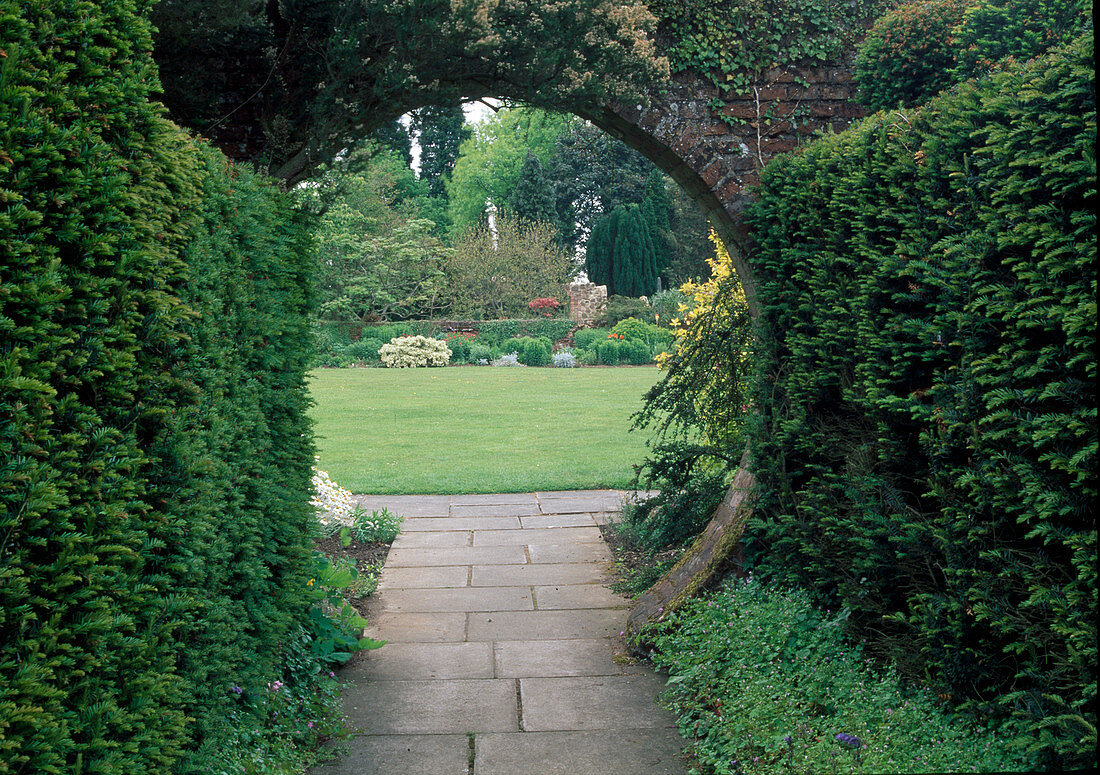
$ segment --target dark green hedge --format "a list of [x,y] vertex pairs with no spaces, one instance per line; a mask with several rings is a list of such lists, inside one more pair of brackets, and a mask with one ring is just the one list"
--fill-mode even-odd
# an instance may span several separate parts
[[750,217],[760,246],[751,261],[762,280],[764,363],[757,403],[764,414],[754,451],[763,493],[760,512],[746,532],[748,562],[759,572],[816,589],[836,607],[850,607],[852,628],[910,675],[938,684],[943,694],[981,713],[1017,715],[1048,764],[1085,765],[1095,760],[1096,632],[1096,254],[1095,77],[1091,34],[1053,55],[958,89],[918,110],[879,114],[769,165]]
[[183,135],[148,98],[157,85],[144,2],[67,0],[20,2],[0,0],[0,773],[143,773],[202,771],[227,727],[233,686],[259,689],[283,670],[282,652],[305,618],[310,448],[303,377],[309,347],[307,251],[287,197]]

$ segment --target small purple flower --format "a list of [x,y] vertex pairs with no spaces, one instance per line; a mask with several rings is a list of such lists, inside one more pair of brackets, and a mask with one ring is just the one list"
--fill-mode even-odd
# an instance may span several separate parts
[[835,735],[835,739],[843,746],[852,749],[859,749],[862,744],[859,738],[853,735],[846,733],[840,733]]
[[792,738],[790,734],[788,734],[784,737],[784,741],[788,747],[791,747],[793,744]]
[[243,689],[240,687],[236,685],[232,686],[232,690],[235,694],[239,695],[243,694]]

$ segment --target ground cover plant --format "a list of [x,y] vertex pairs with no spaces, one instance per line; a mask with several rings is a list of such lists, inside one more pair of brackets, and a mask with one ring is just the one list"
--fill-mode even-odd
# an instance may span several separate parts
[[694,601],[642,634],[652,645],[651,657],[655,665],[669,672],[667,696],[682,735],[694,742],[694,752],[704,772],[720,775],[785,772],[795,773],[980,772],[1032,771],[1036,762],[1018,741],[1015,728],[979,727],[966,717],[948,714],[931,691],[902,683],[894,672],[877,670],[863,658],[860,647],[846,643],[842,630],[850,611],[828,612],[815,609],[808,593],[772,587],[755,579],[728,582],[721,590]]
[[644,438],[628,432],[630,415],[640,407],[642,396],[659,377],[656,368],[631,369],[487,368],[410,369],[320,369],[313,372],[309,388],[315,404],[312,411],[321,463],[345,488],[364,493],[463,493],[628,487],[633,475],[632,466],[644,451]]

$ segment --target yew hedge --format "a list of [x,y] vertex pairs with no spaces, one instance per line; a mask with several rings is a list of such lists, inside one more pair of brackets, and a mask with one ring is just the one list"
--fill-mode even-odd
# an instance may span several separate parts
[[981,81],[965,83],[920,109],[876,114],[843,134],[827,137],[769,164],[750,217],[760,247],[752,259],[761,281],[763,372],[755,402],[763,414],[753,451],[763,492],[760,510],[745,532],[748,564],[764,575],[817,590],[832,607],[851,609],[851,630],[913,677],[981,715],[1013,715],[1028,722],[1025,740],[1048,766],[1086,766],[1095,761],[1097,575],[1096,570],[1096,111],[1092,33],[1064,49]]
[[287,673],[287,655],[300,639],[308,611],[310,439],[303,377],[311,341],[306,319],[310,290],[306,238],[286,196],[175,128],[149,96],[158,89],[145,0],[0,0],[0,773],[210,772],[229,727],[227,715],[249,716],[241,699]]

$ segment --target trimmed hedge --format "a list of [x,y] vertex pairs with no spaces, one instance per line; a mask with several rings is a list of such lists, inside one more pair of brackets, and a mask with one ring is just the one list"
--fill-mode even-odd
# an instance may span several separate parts
[[818,590],[833,607],[850,607],[852,631],[870,637],[873,652],[899,662],[906,676],[930,677],[944,695],[980,714],[1012,714],[1027,721],[1030,744],[1050,767],[1095,764],[1096,634],[1096,263],[1095,73],[1091,33],[1065,49],[957,90],[905,115],[881,114],[769,164],[750,217],[760,247],[751,262],[761,278],[763,373],[756,402],[763,413],[754,451],[763,500],[745,535],[748,565],[769,576]]
[[300,645],[310,603],[305,594],[310,555],[310,440],[303,375],[310,348],[308,239],[287,196],[183,135],[148,98],[157,87],[144,1],[0,2],[0,362],[0,709],[0,772],[211,772],[233,724],[258,724],[232,688],[259,692],[273,679],[308,681],[287,671],[288,654]]

